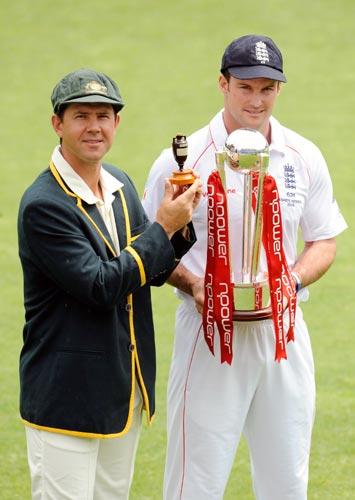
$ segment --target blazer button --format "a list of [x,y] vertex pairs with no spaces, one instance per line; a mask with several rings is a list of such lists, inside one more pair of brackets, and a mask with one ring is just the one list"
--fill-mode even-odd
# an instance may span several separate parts
[[131,310],[132,308],[131,304],[126,304],[125,307],[125,309],[127,312]]
[[134,344],[130,344],[129,347],[129,351],[133,352],[135,349],[135,345]]

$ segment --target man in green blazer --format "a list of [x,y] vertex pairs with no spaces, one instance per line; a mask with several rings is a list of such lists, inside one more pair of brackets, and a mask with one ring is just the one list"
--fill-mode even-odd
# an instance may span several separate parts
[[195,241],[194,230],[190,223],[193,210],[200,199],[200,183],[199,179],[180,196],[168,181],[156,222],[149,224],[131,180],[124,172],[102,162],[114,139],[123,103],[117,84],[106,75],[86,69],[69,73],[57,84],[52,93],[53,114],[52,125],[60,140],[52,155],[50,163],[23,195],[18,218],[19,251],[24,277],[25,322],[20,360],[20,412],[26,427],[28,454],[33,499],[127,499],[130,487],[143,407],[150,423],[154,415],[155,353],[150,290],[150,286],[163,284],[183,255]]

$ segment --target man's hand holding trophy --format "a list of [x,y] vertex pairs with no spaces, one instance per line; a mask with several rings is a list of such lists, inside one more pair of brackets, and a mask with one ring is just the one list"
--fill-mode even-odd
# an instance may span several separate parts
[[202,185],[198,175],[191,170],[184,170],[183,166],[187,158],[187,145],[186,136],[179,134],[173,140],[172,146],[175,159],[178,164],[179,169],[175,171],[170,179],[166,179],[164,197],[157,212],[156,221],[160,223],[166,231],[170,239],[177,230],[181,230],[184,237],[189,239],[189,229],[186,225],[191,221],[193,212],[200,200],[202,191],[201,192]]

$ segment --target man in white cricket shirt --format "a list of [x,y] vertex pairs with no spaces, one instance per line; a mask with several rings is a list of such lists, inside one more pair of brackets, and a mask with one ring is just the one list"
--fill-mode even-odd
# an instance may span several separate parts
[[[222,500],[240,438],[243,432],[249,447],[255,497],[260,500],[305,500],[307,496],[308,470],[312,428],[315,409],[315,387],[313,358],[308,331],[298,305],[296,311],[294,341],[287,344],[287,359],[276,362],[273,320],[234,323],[232,364],[221,363],[218,341],[212,356],[204,337],[202,323],[207,242],[207,179],[215,167],[215,151],[223,149],[226,138],[233,131],[240,128],[251,128],[263,133],[269,144],[270,158],[269,173],[275,180],[279,191],[283,229],[283,243],[286,260],[295,282],[298,303],[308,299],[308,285],[318,280],[333,262],[336,251],[335,237],[347,227],[334,199],[332,185],[326,163],[319,149],[308,140],[281,125],[271,114],[282,82],[286,82],[281,52],[272,40],[266,36],[246,35],[231,42],[224,52],[218,86],[224,98],[224,108],[204,127],[188,137],[189,153],[186,166],[199,172],[203,185],[204,198],[192,217],[198,241],[183,258],[168,281],[177,288],[181,302],[176,314],[176,333],[168,389],[168,444],[163,497],[167,500]],[[242,185],[239,176],[229,168],[226,177],[233,269],[241,269]],[[171,151],[166,149],[155,162],[147,180],[143,204],[148,215],[153,221],[164,191],[164,181],[176,167]],[[303,251],[297,255],[297,237],[299,227],[304,243]],[[284,314],[284,322],[288,322],[288,314]]]

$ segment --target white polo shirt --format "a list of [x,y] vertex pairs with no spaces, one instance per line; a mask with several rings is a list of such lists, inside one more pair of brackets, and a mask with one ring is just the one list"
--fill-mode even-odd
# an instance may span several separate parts
[[[268,172],[276,179],[281,202],[283,230],[283,242],[286,258],[291,268],[297,259],[297,239],[299,226],[304,241],[314,241],[331,238],[343,231],[347,226],[333,197],[333,188],[326,163],[318,148],[312,143],[298,134],[282,126],[275,118],[270,117],[272,141],[269,148],[270,160]],[[227,135],[221,110],[208,125],[188,137],[188,157],[184,167],[194,169],[200,174],[203,185],[203,198],[192,216],[197,238],[197,242],[181,260],[185,267],[198,276],[204,276],[206,263],[207,239],[207,180],[215,166],[215,152],[223,149]],[[243,194],[243,182],[242,175],[226,167],[226,186],[227,190],[232,267],[236,274],[241,273]],[[172,171],[178,168],[171,150],[166,148],[152,166],[145,188],[143,204],[149,218],[153,221],[164,192],[164,179],[171,176]],[[306,300],[308,294],[305,288],[299,295],[299,299]],[[266,269],[265,255],[261,257],[261,268]],[[182,294],[184,298],[188,298],[187,294]]]

